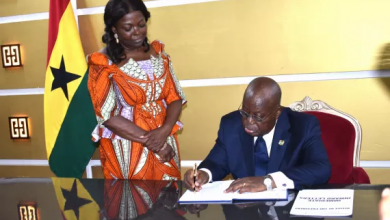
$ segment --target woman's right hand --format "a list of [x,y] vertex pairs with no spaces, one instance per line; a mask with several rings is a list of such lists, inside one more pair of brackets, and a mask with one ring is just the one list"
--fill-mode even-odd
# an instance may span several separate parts
[[160,157],[159,161],[162,163],[168,162],[176,155],[173,149],[169,144],[165,143],[163,147],[157,153]]

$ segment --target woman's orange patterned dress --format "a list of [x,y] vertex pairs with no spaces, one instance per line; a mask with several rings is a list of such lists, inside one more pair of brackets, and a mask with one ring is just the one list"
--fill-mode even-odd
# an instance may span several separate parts
[[107,219],[114,219],[118,220],[127,219],[159,219],[163,220],[165,219],[170,220],[175,219],[186,220],[182,215],[184,215],[186,211],[180,209],[177,202],[181,195],[181,193],[178,182],[172,181],[156,181],[134,180],[129,181],[127,180],[106,180],[104,183],[104,210],[100,210]]
[[180,164],[179,147],[176,132],[182,128],[182,124],[178,121],[173,128],[166,142],[171,145],[176,155],[170,162],[162,163],[158,161],[158,155],[150,151],[140,143],[121,138],[102,125],[105,121],[114,116],[120,115],[131,121],[144,130],[149,131],[157,128],[163,124],[166,116],[166,108],[171,102],[182,99],[185,104],[185,96],[175,75],[169,55],[164,52],[164,45],[158,41],[153,41],[150,48],[155,50],[158,56],[145,61],[135,61],[131,59],[120,68],[114,64],[102,53],[93,53],[88,56],[89,72],[88,88],[91,96],[98,123],[92,135],[94,141],[100,141],[100,155],[104,175],[106,179],[132,179],[155,180],[165,180],[180,179]]

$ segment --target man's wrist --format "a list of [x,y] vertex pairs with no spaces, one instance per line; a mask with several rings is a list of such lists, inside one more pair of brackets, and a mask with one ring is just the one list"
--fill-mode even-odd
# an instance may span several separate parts
[[205,168],[202,168],[198,170],[201,171],[205,172],[208,178],[207,181],[207,183],[212,182],[212,176],[211,171]]
[[283,172],[279,171],[277,172],[268,174],[273,178],[276,188],[287,189],[293,189],[295,188],[294,183],[294,181],[288,178]]

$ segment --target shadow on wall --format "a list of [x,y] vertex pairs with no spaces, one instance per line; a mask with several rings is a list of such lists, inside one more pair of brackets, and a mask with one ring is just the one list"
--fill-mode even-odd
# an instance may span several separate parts
[[[377,69],[379,70],[386,71],[384,70],[390,71],[390,43],[386,43],[382,48],[379,54],[377,64]],[[386,78],[378,78],[383,84],[387,89],[387,90],[390,95],[390,78],[388,77]]]

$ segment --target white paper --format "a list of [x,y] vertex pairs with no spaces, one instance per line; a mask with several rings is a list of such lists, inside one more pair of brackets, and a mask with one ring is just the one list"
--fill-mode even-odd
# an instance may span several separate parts
[[184,203],[193,202],[214,202],[227,203],[231,203],[232,199],[232,193],[224,193],[223,191],[228,188],[230,184],[233,181],[216,181],[214,182],[203,185],[201,191],[197,192],[193,192],[189,190],[186,191],[182,196],[179,201],[180,204],[180,202]]
[[271,191],[267,191],[255,193],[247,193],[239,194],[238,192],[230,193],[224,193],[224,190],[226,190],[234,180],[230,180],[228,181],[217,181],[210,183],[208,183],[202,186],[202,190],[198,192],[194,192],[187,190],[180,199],[178,203],[188,203],[186,204],[195,203],[231,203],[235,200],[249,200],[253,201],[270,200],[287,200],[287,190],[285,189],[281,190],[275,189]]
[[337,217],[341,217],[352,216],[353,210],[354,190],[350,189],[329,189],[327,190],[303,190],[299,192],[291,210],[290,214],[300,216],[307,216],[330,217],[334,216]]

